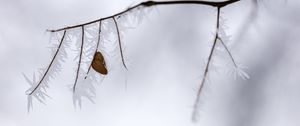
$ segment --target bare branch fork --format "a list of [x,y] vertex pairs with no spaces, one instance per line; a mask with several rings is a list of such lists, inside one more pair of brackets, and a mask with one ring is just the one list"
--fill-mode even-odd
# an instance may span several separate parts
[[214,53],[217,41],[219,34],[218,36],[219,29],[220,13],[220,9],[222,8],[218,7],[217,10],[217,16],[216,31],[214,41],[211,49],[210,52],[206,66],[204,72],[200,87],[198,89],[196,97],[193,108],[192,119],[193,121],[197,121],[197,117],[198,113],[199,105],[200,96],[206,80],[207,78],[207,76],[210,64],[212,59],[213,53]]
[[[112,19],[114,22],[116,28],[119,46],[122,62],[123,66],[127,71],[127,67],[125,63],[123,53],[120,32],[119,27],[116,18],[117,17],[121,16],[123,14],[141,6],[143,7],[147,7],[163,5],[181,5],[186,4],[203,5],[210,6],[216,8],[217,8],[217,12],[216,31],[212,47],[211,48],[206,65],[201,83],[200,87],[198,89],[196,97],[193,108],[192,119],[194,121],[196,121],[197,117],[197,111],[199,108],[199,102],[201,93],[205,83],[207,79],[207,76],[212,59],[216,48],[215,48],[218,41],[216,40],[220,40],[221,43],[226,50],[230,57],[236,68],[238,66],[237,65],[233,57],[228,48],[221,38],[219,37],[220,17],[220,12],[221,8],[236,2],[241,1],[239,0],[229,0],[220,2],[204,1],[191,1],[180,0],[176,1],[149,1],[143,2],[127,9],[116,14],[84,23],[80,24],[52,30],[48,30],[46,31],[53,32],[57,32],[64,31],[58,47],[50,63],[42,77],[32,91],[28,94],[29,96],[33,94],[40,86],[48,72],[57,56],[58,53],[64,40],[67,30],[71,30],[72,29],[81,27],[82,31],[81,45],[79,58],[75,81],[73,87],[73,93],[75,92],[76,88],[77,81],[79,76],[79,72],[81,64],[83,49],[84,41],[84,36],[85,32],[84,27],[87,25],[95,23],[99,23],[98,39],[95,52],[96,53],[98,49],[100,41],[101,26],[101,22],[107,19]],[[88,68],[85,78],[87,77],[89,72],[91,68],[91,64]]]
[[217,18],[215,36],[214,41],[209,54],[208,61],[207,61],[203,76],[200,87],[198,89],[196,98],[194,104],[193,108],[192,119],[193,121],[197,121],[198,111],[199,107],[199,103],[202,90],[207,79],[207,77],[210,65],[212,60],[213,54],[214,53],[216,48],[215,48],[218,41],[216,40],[220,40],[220,42],[225,49],[234,65],[235,69],[236,68],[238,67],[231,53],[226,45],[223,41],[221,37],[220,39],[219,33],[220,25],[220,13],[221,7],[218,7],[217,10]]

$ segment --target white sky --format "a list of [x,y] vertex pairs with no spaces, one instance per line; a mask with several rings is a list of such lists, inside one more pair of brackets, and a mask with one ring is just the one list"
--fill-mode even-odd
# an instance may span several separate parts
[[[82,110],[74,109],[71,94],[67,87],[73,82],[73,73],[71,69],[64,69],[58,78],[50,83],[49,95],[53,98],[46,100],[47,106],[34,101],[34,110],[28,115],[27,110],[27,104],[25,92],[29,86],[21,75],[24,73],[29,76],[39,68],[48,64],[50,56],[48,48],[49,35],[44,31],[49,28],[56,28],[88,21],[114,14],[140,1],[128,2],[121,0],[112,0],[108,1],[90,0],[83,1],[69,0],[53,0],[49,1],[43,0],[0,0],[0,109],[0,126],[81,126],[85,125],[98,126],[191,126],[195,125],[220,126],[298,126],[300,114],[300,80],[299,75],[300,55],[299,30],[300,26],[299,1],[288,0],[288,4],[278,1],[265,0],[266,4],[261,4],[257,19],[250,24],[244,35],[237,40],[242,26],[252,6],[251,2],[246,0],[227,7],[222,10],[222,17],[226,19],[227,31],[232,37],[230,48],[237,61],[248,67],[247,71],[251,77],[249,80],[235,79],[231,76],[226,75],[223,68],[213,69],[210,75],[210,81],[205,90],[205,95],[202,100],[201,116],[200,122],[195,124],[191,122],[190,118],[195,95],[201,79],[204,63],[208,53],[209,45],[213,37],[215,17],[215,9],[204,6],[171,6],[154,8],[140,26],[125,33],[123,41],[126,49],[124,53],[129,63],[131,68],[127,74],[128,86],[126,91],[124,87],[125,76],[121,66],[116,62],[111,73],[103,83],[97,87],[96,105],[84,100]],[[220,55],[215,58],[226,59],[226,55]]]

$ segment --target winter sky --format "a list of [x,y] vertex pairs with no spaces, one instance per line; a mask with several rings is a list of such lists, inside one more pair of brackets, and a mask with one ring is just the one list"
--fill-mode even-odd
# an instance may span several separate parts
[[121,62],[110,62],[111,71],[104,81],[96,87],[97,96],[94,104],[84,99],[82,109],[74,108],[72,101],[72,92],[68,89],[74,80],[74,75],[72,57],[64,64],[64,68],[57,78],[51,81],[48,95],[52,98],[46,100],[46,105],[34,100],[32,112],[27,113],[27,96],[24,92],[30,87],[21,73],[23,73],[32,79],[33,73],[50,62],[49,39],[50,35],[45,29],[53,29],[85,22],[114,14],[141,2],[137,0],[133,1],[115,0],[87,0],[83,1],[73,0],[0,0],[0,126],[131,126],[194,126],[198,125],[213,126],[298,126],[300,114],[300,73],[299,69],[300,61],[300,23],[300,2],[296,0],[261,0],[258,4],[257,13],[251,16],[254,6],[252,0],[243,0],[221,9],[222,25],[229,37],[228,45],[237,62],[247,67],[245,70],[251,78],[245,80],[241,78],[234,79],[233,75],[228,74],[228,70],[231,65],[228,55],[221,48],[213,60],[214,64],[210,71],[209,81],[205,87],[201,101],[200,119],[198,123],[191,122],[192,107],[202,76],[215,31],[216,9],[211,7],[198,5],[182,5],[153,7],[142,22],[136,27],[128,30],[123,34],[124,54],[129,64],[129,71],[125,71],[122,67]]

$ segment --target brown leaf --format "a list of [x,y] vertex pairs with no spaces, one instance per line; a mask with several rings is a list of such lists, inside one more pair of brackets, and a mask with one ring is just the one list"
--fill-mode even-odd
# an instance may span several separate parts
[[93,59],[92,64],[92,68],[99,73],[105,75],[109,72],[107,71],[105,61],[103,56],[100,52],[96,52]]

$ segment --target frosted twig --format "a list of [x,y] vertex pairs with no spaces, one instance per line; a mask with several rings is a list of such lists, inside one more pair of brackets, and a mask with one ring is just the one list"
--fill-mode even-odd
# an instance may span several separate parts
[[226,51],[229,55],[233,63],[236,68],[238,67],[231,53],[226,45],[220,37],[218,37],[218,41],[219,39],[221,43],[222,44]]
[[122,49],[121,38],[120,37],[120,33],[117,21],[116,21],[115,17],[113,17],[113,21],[114,21],[117,32],[118,37],[118,41],[119,45],[120,53],[122,61],[122,63],[125,69],[128,70],[125,63]]
[[36,86],[28,95],[32,95],[38,88],[38,86],[39,88],[41,84],[44,79],[48,73],[54,61],[55,60],[58,53],[60,49],[64,39],[65,38],[66,30],[64,30],[63,35],[60,41],[60,43],[51,61],[45,72],[40,80]]
[[[101,26],[101,24],[102,26],[101,21],[99,21],[99,25],[98,34],[98,38],[96,48],[94,54],[97,52],[99,46],[100,40]],[[92,65],[92,60],[90,64],[87,72],[85,78],[86,79],[90,70]]]
[[79,71],[80,67],[82,58],[83,47],[84,41],[84,26],[82,26],[82,40],[80,52],[78,65],[75,81],[73,87],[73,91],[74,93],[76,89],[77,79],[78,81]]
[[204,72],[200,87],[198,89],[196,97],[193,108],[192,119],[192,121],[196,122],[197,120],[198,111],[199,107],[200,96],[206,80],[207,78],[207,76],[209,68],[212,58],[216,45],[218,37],[219,26],[220,14],[220,7],[218,7],[217,10],[217,23],[215,36],[213,44],[210,52],[206,66]]

